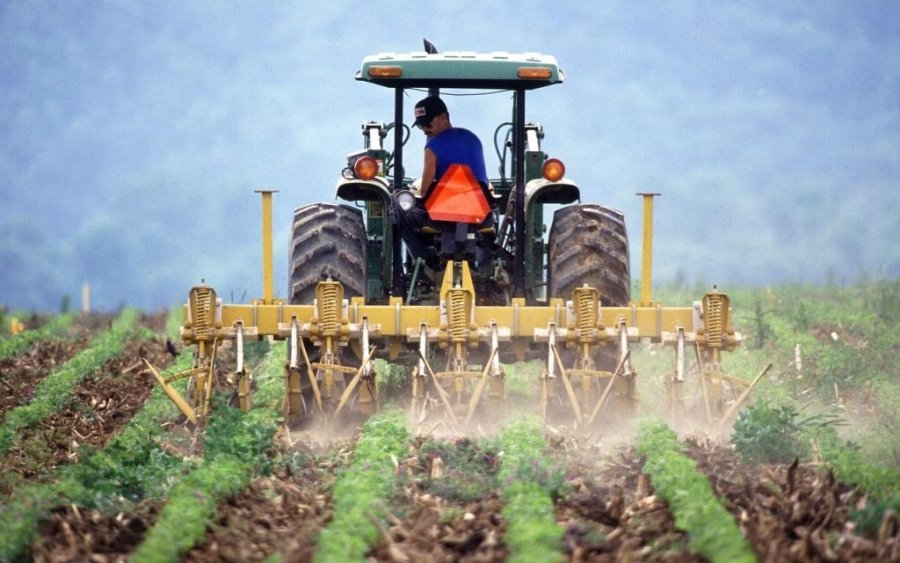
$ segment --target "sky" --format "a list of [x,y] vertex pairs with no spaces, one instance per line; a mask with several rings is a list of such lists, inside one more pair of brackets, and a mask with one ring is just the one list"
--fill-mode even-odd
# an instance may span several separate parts
[[[555,55],[566,75],[566,83],[530,94],[526,118],[544,125],[543,150],[567,163],[567,175],[581,187],[582,200],[623,209],[631,236],[633,277],[640,276],[640,192],[659,192],[654,215],[654,281],[751,286],[787,283],[852,283],[863,277],[900,277],[900,32],[900,2],[714,2],[710,1],[558,2],[290,2],[79,0],[0,0],[0,306],[53,311],[67,295],[77,301],[83,283],[91,284],[93,306],[106,310],[127,304],[149,309],[182,302],[190,286],[203,280],[216,286],[224,298],[242,302],[261,295],[259,202],[254,190],[275,189],[276,294],[286,294],[287,250],[293,208],[332,199],[346,154],[362,149],[361,122],[392,120],[392,91],[352,79],[364,55],[419,50],[425,37],[443,51],[533,51]],[[508,119],[508,96],[448,97],[453,123],[476,131],[488,149],[488,167],[497,169],[491,141],[496,125]],[[423,137],[413,133],[406,155],[421,149]]]

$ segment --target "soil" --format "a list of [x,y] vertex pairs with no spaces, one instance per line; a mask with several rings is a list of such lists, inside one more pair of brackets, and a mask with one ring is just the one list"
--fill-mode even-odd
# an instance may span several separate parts
[[[732,448],[697,435],[688,439],[689,452],[737,521],[761,561],[900,561],[900,522],[889,514],[878,530],[855,530],[850,512],[864,506],[866,499],[860,492],[837,482],[824,468],[809,464],[754,467],[742,464]],[[399,490],[386,506],[372,508],[380,517],[380,539],[368,555],[374,561],[495,562],[508,558],[502,500],[492,480],[499,466],[494,453],[464,438],[420,436],[413,441],[407,458],[398,460]],[[686,534],[676,528],[666,503],[654,495],[650,480],[641,472],[643,461],[630,445],[564,444],[560,438],[551,445],[565,464],[566,482],[555,502],[556,518],[564,537],[564,551],[569,561],[703,561],[690,548]],[[272,474],[257,476],[247,489],[221,503],[203,541],[182,557],[186,561],[261,561],[278,552],[284,561],[312,561],[318,535],[331,519],[330,489],[352,451],[353,440],[345,437],[326,444],[312,442],[309,432],[278,433],[279,451],[297,462],[278,465]],[[145,403],[155,383],[140,358],[162,367],[171,361],[163,338],[128,341],[124,355],[83,381],[64,410],[25,432],[0,464],[0,503],[21,483],[51,479],[57,466],[77,460],[80,446],[103,447]],[[125,513],[108,515],[72,505],[57,508],[41,525],[39,539],[31,546],[34,561],[123,561],[138,546],[162,507],[158,502],[144,501]],[[26,400],[41,379],[87,344],[86,337],[41,342],[28,353],[0,363],[3,384],[13,388],[0,394],[0,415]],[[142,319],[143,325],[161,332],[164,319],[159,315]],[[104,328],[109,319],[92,319],[95,326]]]
[[859,534],[850,518],[851,510],[865,507],[866,498],[860,491],[837,482],[833,474],[823,467],[796,462],[786,465],[753,467],[744,464],[730,447],[715,443],[706,438],[694,436],[687,440],[691,455],[698,463],[698,468],[708,477],[715,493],[726,500],[726,506],[735,516],[761,561],[900,561],[900,537],[897,514],[886,513],[877,535],[867,537]]
[[37,385],[56,368],[70,359],[88,344],[86,337],[75,340],[66,340],[58,339],[38,341],[33,347],[26,352],[0,361],[0,420],[11,410],[21,404],[28,402],[32,396]]

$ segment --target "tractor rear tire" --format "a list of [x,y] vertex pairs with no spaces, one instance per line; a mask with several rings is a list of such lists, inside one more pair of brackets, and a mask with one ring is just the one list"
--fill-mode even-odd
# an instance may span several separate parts
[[290,251],[289,274],[289,304],[313,304],[318,282],[329,278],[342,284],[345,298],[365,295],[366,285],[366,233],[361,210],[349,206],[330,203],[319,203],[297,208],[294,213]]
[[599,291],[602,305],[619,307],[628,306],[630,299],[630,267],[628,241],[624,217],[621,212],[595,204],[580,204],[561,208],[555,212],[548,243],[548,282],[549,296],[570,299],[575,288],[588,284]]

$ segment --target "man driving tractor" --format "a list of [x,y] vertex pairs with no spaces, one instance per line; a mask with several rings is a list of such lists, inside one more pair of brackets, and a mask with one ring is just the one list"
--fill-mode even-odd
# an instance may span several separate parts
[[432,183],[442,177],[450,165],[455,163],[468,165],[479,182],[487,184],[488,180],[485,165],[482,144],[476,135],[467,129],[452,126],[447,107],[439,97],[429,96],[415,104],[415,125],[421,129],[428,139],[425,146],[424,166],[421,181],[424,196],[431,187]]
[[[428,200],[436,186],[444,177],[453,165],[465,166],[481,187],[489,206],[494,203],[486,170],[482,144],[478,137],[470,130],[452,125],[446,104],[438,96],[429,96],[417,102],[414,108],[414,125],[423,131],[427,139],[424,151],[424,163],[419,187],[421,201]],[[428,249],[420,234],[425,227],[435,227],[433,219],[424,207],[418,206],[407,209],[397,204],[398,220],[404,228],[400,232],[416,235],[404,237],[408,249],[414,257],[428,259]],[[494,214],[489,212],[480,225],[482,229],[494,227]]]

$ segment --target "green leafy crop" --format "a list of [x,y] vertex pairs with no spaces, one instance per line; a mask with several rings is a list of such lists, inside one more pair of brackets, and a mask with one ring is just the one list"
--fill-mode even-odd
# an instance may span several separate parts
[[123,352],[125,341],[134,333],[138,312],[134,309],[126,309],[113,324],[111,328],[94,339],[90,347],[82,351],[52,373],[37,386],[32,402],[20,406],[7,413],[0,428],[0,454],[6,452],[16,440],[19,430],[32,425],[58,411],[71,396],[77,383]]
[[503,455],[499,476],[502,497],[505,503],[502,514],[507,523],[507,529],[504,541],[510,550],[510,561],[525,562],[540,562],[559,561],[563,558],[562,549],[562,530],[555,520],[553,499],[559,495],[564,481],[563,471],[553,458],[545,455],[546,448],[539,423],[534,419],[526,418],[507,425],[501,432],[501,444]]
[[357,442],[351,465],[339,477],[334,487],[332,498],[334,518],[321,533],[315,556],[317,561],[363,561],[368,550],[378,540],[378,529],[375,523],[384,517],[382,508],[390,496],[397,479],[394,459],[400,456],[406,451],[409,434],[404,415],[400,411],[388,410],[375,415],[367,421]]
[[640,424],[637,451],[646,458],[643,471],[650,476],[655,492],[668,503],[677,527],[688,533],[690,546],[704,556],[715,562],[731,563],[756,561],[755,556],[739,529],[734,519],[717,498],[708,480],[696,468],[696,462],[685,455],[675,433],[663,423],[654,421]]
[[72,314],[64,314],[53,317],[48,323],[36,330],[29,330],[0,341],[0,360],[17,355],[28,349],[40,340],[57,337],[63,334],[72,324],[74,317]]

